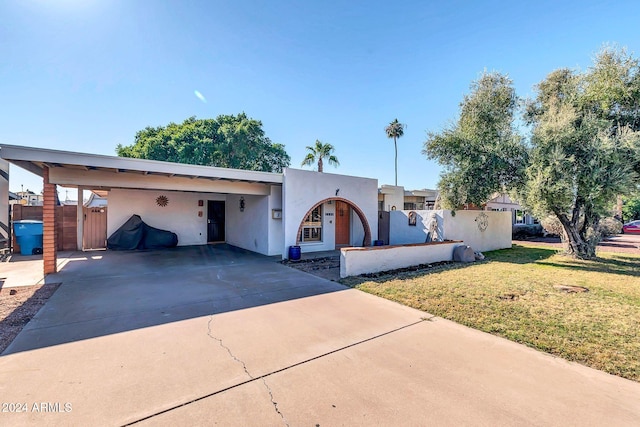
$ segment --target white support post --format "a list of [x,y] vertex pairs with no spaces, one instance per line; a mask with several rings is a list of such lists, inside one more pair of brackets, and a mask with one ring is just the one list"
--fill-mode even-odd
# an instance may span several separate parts
[[78,187],[77,192],[78,190],[77,197],[77,249],[82,251],[83,249],[84,221],[83,198],[83,187]]

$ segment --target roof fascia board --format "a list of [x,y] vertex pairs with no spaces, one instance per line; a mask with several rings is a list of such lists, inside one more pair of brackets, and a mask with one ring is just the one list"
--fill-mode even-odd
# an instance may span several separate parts
[[192,165],[143,159],[137,159],[54,150],[48,149],[0,144],[0,157],[13,162],[19,161],[26,162],[38,162],[54,164],[68,164],[89,167],[133,170],[143,172],[150,172],[189,176],[195,175],[205,177],[261,182],[275,184],[282,184],[283,180],[282,174],[266,172],[241,170],[208,166]]
[[269,195],[271,191],[270,184],[264,184],[244,182],[231,182],[224,180],[213,181],[205,178],[195,179],[177,176],[173,177],[154,175],[156,176],[124,173],[115,173],[96,170],[92,171],[85,171],[63,168],[52,168],[50,172],[50,182],[62,186],[69,185],[73,186],[142,189],[165,190],[197,192],[242,194],[249,195]]

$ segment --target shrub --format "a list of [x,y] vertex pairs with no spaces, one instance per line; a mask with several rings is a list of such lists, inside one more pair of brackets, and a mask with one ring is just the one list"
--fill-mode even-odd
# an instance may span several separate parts
[[541,225],[544,230],[545,234],[549,236],[562,237],[564,232],[562,225],[556,216],[549,216],[541,220]]
[[618,220],[612,217],[605,217],[600,222],[600,230],[603,237],[605,237],[621,233],[622,229],[622,223]]
[[530,237],[536,237],[541,236],[543,232],[541,224],[514,224],[512,227],[512,238],[516,239],[520,239]]

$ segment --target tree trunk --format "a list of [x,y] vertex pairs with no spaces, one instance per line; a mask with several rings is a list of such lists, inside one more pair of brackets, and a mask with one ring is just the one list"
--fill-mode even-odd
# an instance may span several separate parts
[[571,221],[563,214],[555,213],[563,227],[565,233],[566,241],[564,242],[565,246],[565,250],[567,254],[573,257],[581,259],[591,259],[595,258],[595,245],[590,245],[583,237],[580,233],[576,224]]
[[323,172],[323,160],[321,156],[318,160],[318,172]]
[[395,156],[395,186],[397,186],[397,139],[394,135]]

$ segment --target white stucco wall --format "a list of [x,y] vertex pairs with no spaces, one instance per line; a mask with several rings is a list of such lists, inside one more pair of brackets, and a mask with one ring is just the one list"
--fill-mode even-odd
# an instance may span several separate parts
[[[282,248],[282,220],[272,220],[271,209],[281,209],[281,186],[273,185],[270,196],[183,192],[115,189],[109,192],[109,207],[107,221],[107,235],[109,236],[134,214],[138,214],[150,226],[171,231],[178,234],[179,246],[207,244],[207,200],[225,201],[225,240],[229,244],[266,255],[280,255]],[[160,195],[168,196],[169,204],[165,207],[158,207],[155,200]],[[239,198],[244,196],[245,204],[245,212],[239,212]],[[203,200],[203,206],[198,206],[198,200]],[[197,216],[200,210],[203,217]]]
[[[114,189],[109,192],[108,199],[109,208],[107,218],[107,236],[109,236],[134,214],[139,215],[145,223],[153,227],[177,233],[180,246],[207,244],[207,200],[225,200],[225,195],[218,194],[144,190]],[[164,194],[169,200],[167,207],[161,207],[156,204],[156,198]],[[204,200],[204,206],[198,206],[198,200]],[[203,212],[202,217],[197,216],[199,211]]]
[[423,244],[404,246],[389,246],[362,248],[347,248],[341,249],[340,266],[340,274],[341,278],[363,274],[397,269],[422,264],[453,260],[453,249],[461,242],[439,242],[437,243]]
[[[438,223],[438,233],[440,237],[449,240],[461,240],[477,251],[487,251],[511,247],[511,212],[505,212],[465,210],[456,211],[455,216],[451,215],[451,211],[445,210],[428,211],[422,210],[416,210],[417,217],[416,226],[408,226],[408,219],[409,211],[400,211],[390,212],[390,245],[424,243],[434,214]],[[482,212],[487,216],[487,227],[485,231],[480,231],[476,219]]]
[[[435,215],[435,220],[438,225],[438,235],[443,236],[443,210],[417,210],[413,211],[407,210],[390,211],[390,245],[425,243],[427,235],[429,231],[432,220],[432,216]],[[416,222],[416,226],[412,226],[408,225],[408,217],[410,212],[416,212],[417,217]]]
[[[371,231],[372,241],[377,238],[377,180],[374,179],[308,171],[288,168],[284,171],[283,194],[283,217],[284,239],[282,251],[283,257],[288,257],[288,247],[296,244],[298,229],[307,212],[320,201],[337,196],[335,190],[339,189],[338,196],[347,200],[360,208],[366,217]],[[302,252],[329,250],[335,249],[335,217],[325,215],[329,213],[334,213],[335,203],[325,205],[323,215],[323,234],[323,243],[302,246]]]
[[[234,246],[263,254],[268,254],[269,246],[269,240],[268,226],[270,212],[268,196],[253,196],[227,195],[225,219],[226,227],[226,242]],[[245,204],[245,208],[243,212],[239,211],[240,197],[244,197]]]
[[[511,212],[482,211],[472,210],[457,210],[454,217],[450,211],[446,210],[443,213],[444,235],[446,239],[453,240],[462,240],[476,251],[488,251],[507,248],[511,248],[512,244],[511,239],[512,235]],[[487,226],[485,230],[481,231],[478,226],[478,220],[481,214],[487,215]]]
[[273,209],[282,211],[282,186],[277,186],[275,185],[271,187],[271,194],[269,198],[269,210],[268,214],[269,220],[268,222],[269,226],[269,244],[268,255],[272,256],[275,255],[281,255],[284,241],[283,220],[282,215],[280,219],[273,219]]

